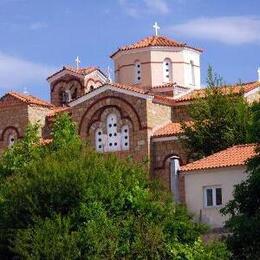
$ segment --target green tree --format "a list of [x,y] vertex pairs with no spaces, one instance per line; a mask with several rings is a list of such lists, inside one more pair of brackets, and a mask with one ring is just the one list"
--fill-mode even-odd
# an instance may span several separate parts
[[77,146],[79,147],[81,143],[79,135],[77,133],[77,129],[76,124],[72,121],[70,117],[67,113],[62,113],[64,114],[59,115],[55,121],[53,126],[52,127],[51,138],[52,136],[52,141],[49,147],[52,151],[69,148],[67,147],[69,146]]
[[[116,258],[163,259],[227,259],[228,254],[224,244],[206,246],[200,239],[201,233],[205,230],[204,226],[194,223],[184,207],[173,203],[169,194],[163,190],[159,183],[150,181],[142,164],[137,164],[130,160],[118,160],[113,154],[99,154],[90,149],[78,144],[79,140],[75,130],[71,132],[71,125],[67,115],[58,118],[52,135],[54,144],[47,147],[41,148],[37,160],[32,160],[19,170],[19,174],[13,173],[12,178],[3,176],[0,185],[0,241],[1,259],[7,256],[29,259],[112,259]],[[62,136],[67,136],[61,146],[54,143]]]
[[223,86],[224,84],[223,78],[215,72],[214,71],[212,66],[210,64],[208,67],[206,83],[207,83],[207,86],[212,88],[215,87]]
[[22,140],[18,140],[17,143],[10,148],[5,151],[1,159],[0,164],[0,176],[6,176],[18,171],[22,169],[32,161],[37,160],[40,155],[40,143],[39,128],[39,124],[29,124],[26,129],[24,138]]
[[231,233],[227,241],[228,245],[236,259],[260,259],[260,103],[253,105],[253,121],[252,125],[251,138],[258,143],[256,150],[256,156],[247,162],[247,168],[248,176],[247,180],[236,186],[233,194],[235,198],[229,202],[221,212],[225,215],[231,216],[225,225],[230,229]]
[[251,116],[249,106],[242,95],[233,95],[228,88],[216,87],[220,80],[215,75],[214,77],[211,66],[209,70],[208,81],[209,86],[205,91],[205,97],[198,97],[188,108],[188,113],[191,119],[192,123],[183,122],[182,127],[184,131],[185,139],[183,139],[184,143],[190,152],[191,154],[191,159],[198,159],[204,156],[207,156],[221,150],[233,145],[248,142],[250,120]]

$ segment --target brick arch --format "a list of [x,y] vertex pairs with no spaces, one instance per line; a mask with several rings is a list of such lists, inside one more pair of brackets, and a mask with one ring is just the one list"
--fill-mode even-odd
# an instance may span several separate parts
[[84,87],[80,79],[79,79],[75,77],[76,78],[72,77],[74,78],[64,79],[57,80],[54,84],[53,84],[51,88],[51,92],[53,92],[56,86],[60,83],[65,83],[67,84],[72,81],[77,81],[80,85],[81,89],[85,88]]
[[86,83],[87,86],[89,82],[92,81],[96,84],[97,83],[98,83],[102,84],[101,80],[97,79],[96,80],[92,78],[89,78]]
[[167,155],[166,155],[163,160],[162,165],[159,167],[155,167],[155,170],[159,170],[167,168],[166,167],[166,163],[168,159],[171,159],[169,158],[173,156],[177,156],[181,159],[179,159],[180,163],[180,165],[183,165],[183,161],[181,157],[181,156],[178,155],[178,153],[171,153]]
[[130,103],[126,100],[120,97],[110,96],[106,96],[99,99],[95,102],[86,110],[81,119],[79,126],[79,134],[81,134],[83,130],[83,128],[87,130],[86,123],[85,124],[83,123],[87,121],[86,119],[88,116],[90,123],[94,116],[97,112],[98,111],[104,107],[101,102],[106,99],[110,99],[111,103],[111,104],[106,106],[113,106],[117,108],[122,114],[122,110],[121,107],[125,107],[127,112],[132,115],[132,118],[129,114],[129,120],[131,119],[132,124],[134,129],[137,129],[142,130],[146,128],[142,127],[141,120],[138,114],[138,113],[132,105],[131,103]]
[[117,109],[120,115],[120,119],[122,120],[125,119],[130,121],[133,126],[133,119],[132,121],[131,117],[127,116],[123,116],[123,114],[122,110],[119,106],[115,105],[108,105],[106,106],[105,106],[96,111],[93,115],[93,118],[97,118],[94,120],[90,120],[88,124],[86,130],[87,128],[87,134],[89,134],[89,131],[91,127],[94,123],[99,122],[101,121],[101,117],[103,113],[106,109],[113,108]]
[[6,133],[8,130],[12,130],[16,132],[17,136],[17,138],[21,138],[21,137],[17,128],[13,126],[9,126],[7,127],[3,130],[0,140],[1,141],[5,140],[4,139],[4,137]]

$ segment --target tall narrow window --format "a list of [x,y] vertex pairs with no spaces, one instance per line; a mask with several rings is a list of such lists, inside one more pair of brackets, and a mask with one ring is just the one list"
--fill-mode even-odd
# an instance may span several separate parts
[[136,61],[135,64],[135,84],[136,84],[140,83],[142,78],[140,77],[142,77],[141,72],[141,65],[140,61]]
[[128,125],[124,125],[121,130],[121,144],[122,150],[129,150],[129,129]]
[[16,138],[17,137],[13,134],[10,134],[8,137],[8,146],[9,148],[13,146],[15,142]]
[[167,83],[171,81],[172,79],[172,63],[170,59],[168,58],[166,58],[163,62],[163,82]]
[[204,190],[204,206],[207,207],[217,207],[222,205],[222,188],[217,186],[218,187],[212,186],[214,187],[205,187]]
[[116,114],[109,114],[107,118],[107,136],[108,134],[107,141],[107,146],[108,144],[107,150],[112,151],[114,151],[119,150],[120,146],[120,141],[119,134],[117,131],[117,118]]
[[95,137],[96,151],[101,152],[104,150],[104,146],[103,137],[102,129],[98,128],[95,133]]
[[190,64],[190,84],[194,86],[195,84],[195,70],[194,63],[191,59]]

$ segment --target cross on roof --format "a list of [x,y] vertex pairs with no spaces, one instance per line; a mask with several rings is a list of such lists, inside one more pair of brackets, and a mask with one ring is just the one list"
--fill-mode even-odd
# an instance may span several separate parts
[[159,34],[159,30],[160,28],[157,22],[156,21],[154,25],[153,26],[153,27],[155,30],[155,35],[158,36]]
[[75,60],[77,69],[78,71],[80,63],[81,62],[78,56],[77,57]]

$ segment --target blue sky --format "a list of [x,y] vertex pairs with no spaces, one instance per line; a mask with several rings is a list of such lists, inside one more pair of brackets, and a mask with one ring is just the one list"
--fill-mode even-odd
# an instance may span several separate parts
[[260,64],[260,0],[254,0],[163,0],[98,0],[94,1],[84,0],[0,0],[0,95],[11,90],[22,91],[26,87],[30,94],[36,95],[46,99],[49,97],[49,90],[46,78],[49,74],[64,65],[69,64],[73,65],[76,55],[80,56],[82,66],[96,65],[105,70],[109,64],[112,68],[112,63],[109,56],[118,47],[135,41],[154,33],[152,27],[156,20],[161,26],[160,34],[185,42],[195,47],[201,47],[204,51],[201,62],[202,68],[202,81],[205,81],[207,67],[210,63],[217,72],[223,76],[224,80],[228,83],[236,82],[240,79],[244,81],[257,80],[257,68]]

